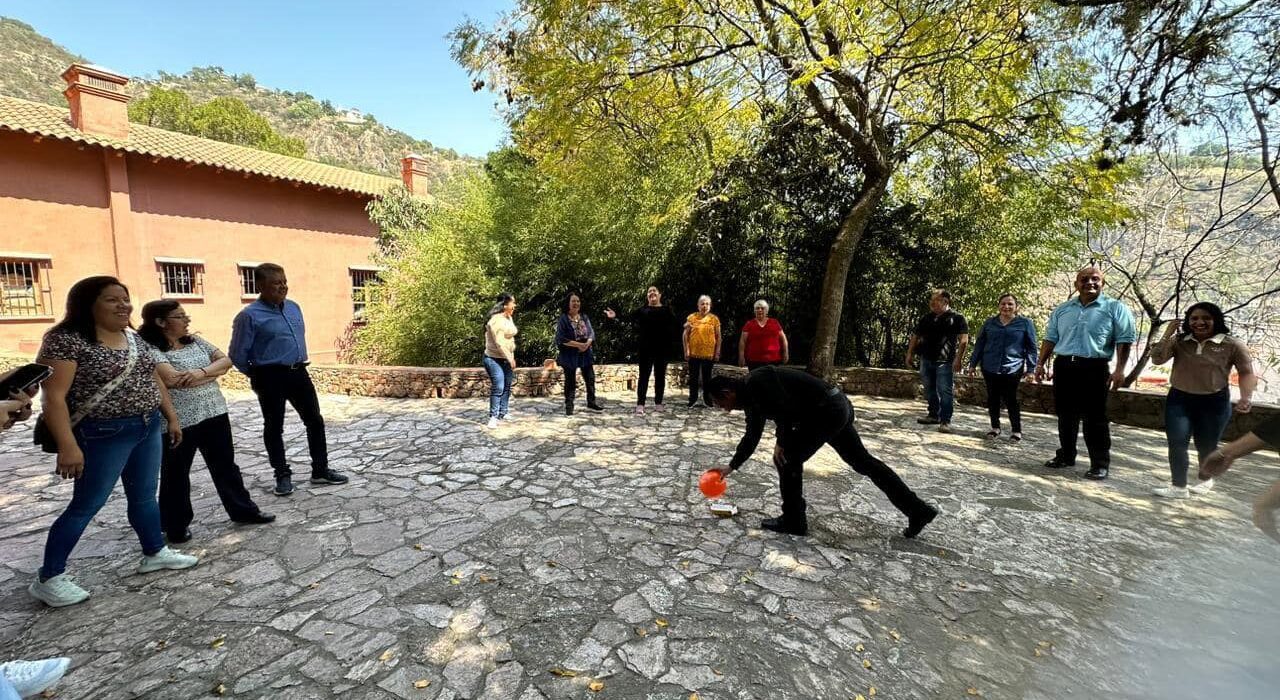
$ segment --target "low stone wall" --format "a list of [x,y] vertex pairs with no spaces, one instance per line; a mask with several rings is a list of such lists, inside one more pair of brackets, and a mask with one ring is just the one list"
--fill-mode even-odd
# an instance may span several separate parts
[[[482,368],[434,368],[317,364],[308,369],[318,390],[325,393],[378,397],[432,399],[473,398],[488,396],[489,379]],[[832,379],[850,394],[924,400],[918,374],[909,370],[869,368],[839,368]],[[1113,423],[1163,430],[1165,394],[1125,389],[1110,394],[1109,411]],[[563,373],[557,366],[517,368],[513,395],[550,397],[563,395]],[[634,365],[596,365],[597,388],[601,391],[634,391],[638,379],[638,368]],[[1052,386],[1024,383],[1019,387],[1022,410],[1037,413],[1054,414]],[[1249,414],[1235,414],[1224,438],[1233,439],[1247,432],[1264,419],[1280,414],[1280,406],[1257,403]],[[986,397],[985,384],[980,377],[958,376],[955,383],[956,401],[962,404],[985,406]],[[680,363],[668,367],[668,389],[673,398],[687,385],[685,367]],[[30,361],[30,356],[14,353],[0,353],[0,372]],[[249,389],[249,383],[245,376],[234,370],[221,380],[225,388]],[[716,372],[743,372],[739,368],[721,365]]]

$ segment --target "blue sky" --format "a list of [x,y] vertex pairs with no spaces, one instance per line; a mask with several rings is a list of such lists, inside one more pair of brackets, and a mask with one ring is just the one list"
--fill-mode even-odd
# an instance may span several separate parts
[[154,74],[158,70],[181,74],[194,66],[217,65],[232,73],[251,73],[262,86],[306,92],[339,106],[360,108],[385,124],[442,147],[481,157],[504,140],[505,128],[494,109],[496,96],[486,91],[472,93],[466,74],[451,60],[445,35],[467,16],[488,24],[512,4],[510,0],[385,0],[375,3],[362,0],[336,1],[220,0],[208,2],[121,0],[68,2],[63,0],[0,0],[0,14],[25,22],[69,51],[128,75]]

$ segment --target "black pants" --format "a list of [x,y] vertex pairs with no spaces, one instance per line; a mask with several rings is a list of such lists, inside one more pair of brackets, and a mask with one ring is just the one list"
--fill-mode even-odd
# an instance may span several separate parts
[[[689,397],[689,406],[697,403],[700,387],[704,387],[711,379],[714,361],[710,359],[689,358],[687,362],[688,372],[688,380],[690,392]],[[712,405],[710,398],[703,390],[703,401],[708,406]]]
[[1077,455],[1077,437],[1083,422],[1084,438],[1092,468],[1109,468],[1111,441],[1107,409],[1110,369],[1107,359],[1075,359],[1059,356],[1054,362],[1053,390],[1057,414],[1060,447],[1056,454],[1060,461],[1070,464],[1074,463]]
[[292,473],[286,460],[283,439],[283,428],[286,402],[293,406],[305,425],[313,475],[326,473],[328,469],[328,457],[324,423],[315,388],[305,367],[293,369],[286,366],[263,366],[252,369],[251,386],[257,395],[264,419],[263,440],[276,478],[290,477]]
[[987,405],[991,427],[996,430],[1000,430],[1000,410],[1002,402],[1007,409],[1012,432],[1021,433],[1020,409],[1018,399],[1018,391],[1022,376],[1021,372],[1012,374],[996,374],[983,370],[982,374],[986,385],[987,397]]
[[642,351],[639,357],[639,380],[637,386],[637,405],[644,406],[646,402],[646,397],[651,372],[653,374],[654,384],[654,403],[660,406],[663,402],[665,389],[668,360],[665,356],[659,353],[650,353]]
[[858,473],[869,478],[888,498],[896,508],[909,517],[929,507],[926,503],[915,494],[891,468],[869,453],[855,429],[853,405],[842,395],[833,396],[826,402],[818,418],[788,430],[784,436],[783,463],[777,464],[784,519],[793,522],[805,522],[806,503],[803,497],[803,464],[825,444],[830,444],[841,458]]
[[190,469],[198,449],[210,473],[215,488],[225,510],[232,520],[243,520],[260,512],[244,485],[239,467],[235,463],[231,427],[228,415],[224,413],[183,429],[181,444],[165,449],[162,461],[158,500],[162,527],[166,533],[182,534],[194,519],[190,496]]
[[[573,408],[577,385],[577,370],[572,367],[562,367],[564,375],[564,395],[565,407]],[[581,367],[583,383],[585,387],[588,405],[596,404],[594,365],[585,365]]]

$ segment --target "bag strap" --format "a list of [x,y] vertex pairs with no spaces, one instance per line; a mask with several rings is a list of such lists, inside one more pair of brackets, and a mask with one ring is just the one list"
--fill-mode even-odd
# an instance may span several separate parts
[[116,390],[127,378],[135,366],[138,355],[137,341],[135,339],[135,333],[126,330],[126,337],[128,341],[128,351],[127,360],[123,372],[104,385],[70,417],[70,424],[73,428],[81,421],[108,396]]

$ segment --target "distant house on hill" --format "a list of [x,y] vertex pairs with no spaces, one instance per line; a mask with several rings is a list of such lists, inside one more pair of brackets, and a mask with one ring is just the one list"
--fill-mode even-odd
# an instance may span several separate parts
[[[337,340],[364,309],[366,288],[378,272],[371,262],[378,232],[367,216],[365,206],[398,180],[132,123],[127,120],[128,78],[98,67],[74,64],[63,73],[70,110],[0,95],[0,350],[35,351],[45,330],[62,314],[66,292],[75,281],[94,274],[114,274],[130,286],[135,306],[162,297],[182,300],[194,320],[193,328],[225,349],[233,317],[257,292],[251,271],[260,262],[275,262],[287,268],[291,297],[305,308],[309,350],[316,361],[334,361]],[[402,162],[403,183],[415,194],[427,195],[428,167],[426,160],[411,155]]]
[[365,121],[365,115],[360,111],[362,110],[351,108],[340,113],[339,120],[343,123],[354,125],[362,125]]

